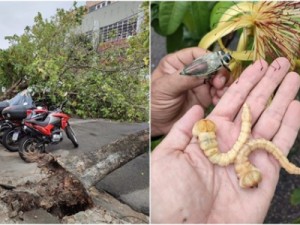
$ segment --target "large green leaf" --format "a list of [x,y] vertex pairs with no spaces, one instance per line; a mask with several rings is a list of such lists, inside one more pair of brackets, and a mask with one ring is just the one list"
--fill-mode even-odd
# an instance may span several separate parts
[[164,35],[164,33],[165,32],[161,31],[159,24],[159,3],[157,2],[152,2],[151,5],[151,25],[155,31],[157,33],[161,35]]
[[159,3],[157,2],[152,2],[151,5],[151,22],[156,19],[158,19],[159,5]]
[[185,1],[181,1],[183,2],[160,2],[159,6],[159,10],[158,14],[159,18],[159,23],[160,29],[164,34],[165,35],[169,35],[175,32],[181,24],[185,15],[188,5],[192,2]]
[[183,38],[183,25],[180,25],[178,29],[172,34],[167,36],[166,42],[167,48],[167,52],[169,53],[174,52],[184,47]]
[[221,1],[217,3],[213,8],[210,15],[210,27],[211,29],[215,28],[217,24],[218,24],[221,17],[225,12],[228,9],[233,5],[237,3],[235,2],[233,2]]
[[210,2],[191,2],[188,6],[186,16],[185,14],[184,20],[184,24],[187,28],[190,33],[190,36],[194,39],[200,40],[209,30],[210,11],[212,7],[210,6],[214,3]]

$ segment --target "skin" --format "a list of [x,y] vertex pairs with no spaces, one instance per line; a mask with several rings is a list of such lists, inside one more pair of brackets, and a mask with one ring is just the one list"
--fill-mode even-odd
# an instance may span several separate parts
[[[210,163],[201,150],[196,139],[192,137],[192,128],[196,121],[203,118],[203,108],[197,104],[191,108],[181,119],[177,121],[163,141],[153,152],[151,156],[151,215],[152,223],[262,223],[266,215],[278,181],[280,167],[277,161],[264,151],[256,151],[250,156],[250,160],[262,173],[263,179],[257,188],[249,189],[240,189],[233,165],[222,167]],[[299,75],[293,72],[288,72],[290,65],[286,58],[278,58],[269,67],[265,61],[258,61],[251,65],[243,72],[238,81],[233,83],[228,89],[208,117],[217,125],[217,135],[220,151],[227,152],[235,142],[240,132],[241,114],[242,105],[245,101],[251,107],[252,121],[252,127],[251,138],[264,138],[271,141],[283,151],[284,155],[287,155],[294,142],[300,127],[300,103],[294,99],[300,86],[300,80]],[[278,90],[271,103],[268,104],[271,95],[278,86]]]
[[[188,48],[166,56],[160,62],[157,68],[153,71],[151,79],[151,135],[154,136],[163,135],[167,134],[175,122],[194,105],[201,105],[203,109],[210,105],[212,103],[216,104],[226,88],[229,84],[228,77],[229,75],[226,69],[222,69],[210,80],[206,83],[203,78],[178,75],[183,68],[194,60],[202,55],[207,54],[207,51],[197,47]],[[204,116],[204,111],[202,113]]]

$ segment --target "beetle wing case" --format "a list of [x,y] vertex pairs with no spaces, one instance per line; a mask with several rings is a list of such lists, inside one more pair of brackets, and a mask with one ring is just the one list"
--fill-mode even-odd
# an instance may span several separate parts
[[204,55],[196,59],[190,64],[185,67],[181,72],[180,75],[195,76],[206,78],[210,78],[218,70],[223,66],[222,55],[218,52],[213,52]]

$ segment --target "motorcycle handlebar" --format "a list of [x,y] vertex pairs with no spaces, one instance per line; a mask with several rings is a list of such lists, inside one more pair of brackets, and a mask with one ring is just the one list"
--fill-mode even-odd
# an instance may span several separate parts
[[61,111],[62,109],[67,102],[69,100],[67,99],[64,101],[63,101],[59,108]]

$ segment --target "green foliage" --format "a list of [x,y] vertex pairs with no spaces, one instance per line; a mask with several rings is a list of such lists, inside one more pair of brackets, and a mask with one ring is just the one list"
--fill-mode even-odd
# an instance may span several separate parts
[[177,29],[181,24],[186,12],[189,3],[185,1],[183,2],[160,2],[159,7],[159,16],[158,14],[160,30],[162,31],[164,35],[169,35],[175,32]]
[[43,97],[48,96],[53,105],[58,105],[66,98],[64,93],[68,93],[69,104],[65,110],[69,113],[83,118],[92,117],[131,121],[148,121],[148,82],[149,44],[148,10],[149,3],[142,3],[142,9],[144,13],[144,20],[139,33],[127,40],[123,40],[124,46],[119,48],[112,42],[108,49],[100,54],[95,50],[89,38],[82,34],[76,33],[76,27],[80,24],[85,11],[84,7],[73,7],[69,12],[59,8],[55,15],[50,20],[44,19],[40,13],[36,16],[32,27],[25,27],[23,35],[7,37],[11,45],[7,50],[0,50],[0,88],[5,86],[7,90],[0,98],[4,99],[10,97],[27,86],[32,86],[36,96]]
[[298,188],[299,189],[294,189],[291,195],[291,196],[290,200],[292,205],[296,205],[300,204],[300,189]]
[[[300,203],[300,189],[298,188],[296,189],[294,189],[291,195],[290,200],[291,204],[294,205],[299,205]],[[292,223],[297,224],[299,224],[300,222],[300,218],[296,218],[296,219],[292,221]]]
[[[117,73],[113,73],[107,76],[98,72],[91,72],[86,74],[86,78],[77,89],[70,92],[72,108],[79,117],[97,117],[131,121],[143,121],[147,118],[148,110],[146,93],[148,93],[148,85],[141,83],[146,82],[142,74],[133,74],[135,75],[124,74],[121,76]],[[79,92],[82,95],[78,95]]]
[[153,151],[161,142],[164,138],[165,137],[162,137],[155,140],[152,140],[151,143],[151,151]]
[[167,50],[169,53],[183,48],[197,45],[199,41],[209,30],[210,19],[211,11],[216,2],[201,2],[193,1],[165,2],[151,2],[151,24],[155,31],[159,34],[166,37],[167,43]]
[[215,28],[223,14],[225,13],[227,9],[229,9],[232,5],[236,4],[235,2],[221,1],[217,3],[216,3],[211,12],[210,17],[210,27],[211,29]]

